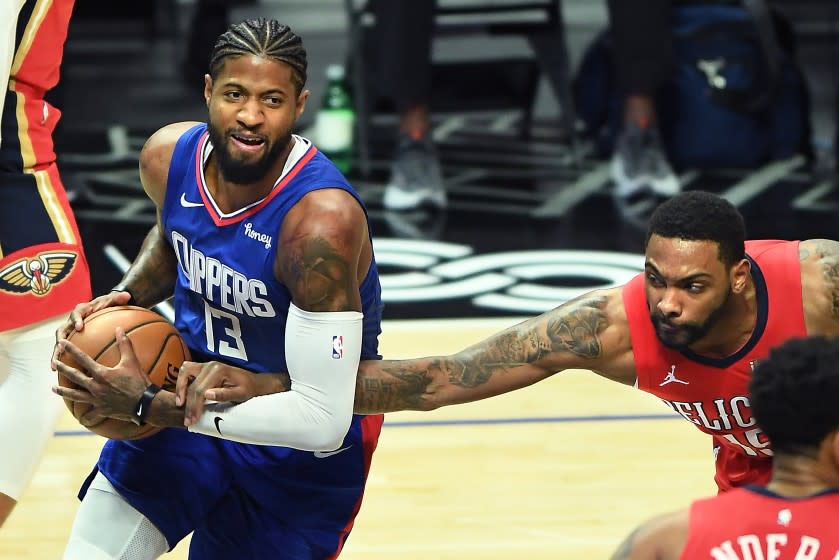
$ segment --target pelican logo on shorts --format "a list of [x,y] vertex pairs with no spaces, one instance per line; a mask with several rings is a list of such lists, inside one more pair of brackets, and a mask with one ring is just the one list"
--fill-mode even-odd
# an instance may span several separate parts
[[22,258],[0,269],[0,290],[7,292],[23,295],[31,293],[37,296],[45,296],[53,286],[63,281],[72,270],[78,257],[77,253],[62,251],[42,252],[33,258]]
[[336,335],[332,337],[332,359],[343,359],[343,336]]

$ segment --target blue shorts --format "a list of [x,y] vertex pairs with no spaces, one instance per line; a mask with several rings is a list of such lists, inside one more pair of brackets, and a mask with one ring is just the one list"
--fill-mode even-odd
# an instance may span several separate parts
[[[242,444],[176,429],[167,429],[147,438],[134,441],[107,441],[96,466],[132,506],[146,516],[165,536],[171,549],[193,530],[189,557],[204,560],[242,558],[322,559],[337,556],[350,532],[359,508],[373,452],[376,446],[383,419],[381,415],[357,416],[353,420],[340,452],[321,457],[314,453],[279,447]],[[87,482],[80,493],[82,497],[87,489]]]

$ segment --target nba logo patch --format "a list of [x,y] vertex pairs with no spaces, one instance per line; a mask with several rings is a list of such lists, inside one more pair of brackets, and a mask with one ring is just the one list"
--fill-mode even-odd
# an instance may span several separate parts
[[332,359],[341,359],[343,356],[343,336],[332,336]]

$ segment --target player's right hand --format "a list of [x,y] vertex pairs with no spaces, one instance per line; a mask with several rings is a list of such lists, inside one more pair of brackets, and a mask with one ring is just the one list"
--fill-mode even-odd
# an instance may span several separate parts
[[116,306],[127,305],[131,299],[131,293],[122,291],[113,291],[98,297],[90,301],[78,304],[71,312],[67,320],[55,332],[56,342],[51,361],[51,369],[56,370],[56,363],[61,352],[59,345],[61,341],[66,340],[72,332],[84,330],[84,318],[99,310],[109,307]]

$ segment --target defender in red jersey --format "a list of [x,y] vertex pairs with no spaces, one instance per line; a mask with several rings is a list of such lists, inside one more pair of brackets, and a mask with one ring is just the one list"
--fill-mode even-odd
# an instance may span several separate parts
[[[355,394],[355,413],[375,413],[410,409],[425,410],[483,399],[530,385],[566,369],[588,369],[608,379],[658,395],[690,422],[712,436],[717,464],[717,482],[721,490],[769,480],[772,449],[752,415],[747,385],[753,365],[765,357],[769,348],[797,335],[839,335],[839,248],[839,242],[828,240],[746,242],[744,220],[735,207],[718,195],[694,190],[676,196],[659,206],[651,218],[645,246],[645,271],[624,286],[592,291],[547,312],[505,330],[454,355],[395,361],[361,362]],[[186,418],[200,416],[205,398],[220,401],[242,401],[254,396],[255,383],[245,371],[216,381],[204,375],[188,391],[186,382],[179,383],[178,396],[186,401]],[[287,389],[287,382],[279,378],[271,390]]]
[[646,523],[628,537],[613,556],[613,560],[721,559],[732,560],[764,558],[778,560],[835,560],[839,555],[839,533],[835,530],[839,517],[839,408],[835,405],[839,397],[839,378],[836,374],[836,366],[839,361],[839,341],[821,336],[790,340],[770,352],[769,358],[758,365],[750,382],[751,406],[765,433],[772,440],[774,451],[774,473],[767,487],[748,486],[711,498],[696,501],[687,509],[659,517]]
[[667,333],[671,322],[663,312],[650,318],[645,283],[658,281],[655,263],[648,262],[648,275],[635,277],[623,289],[624,305],[631,334],[636,376],[636,387],[659,397],[676,412],[713,437],[717,471],[715,479],[720,489],[725,490],[750,482],[767,483],[770,474],[772,452],[765,436],[757,425],[750,409],[747,384],[755,364],[773,347],[792,337],[806,335],[806,330],[801,293],[801,273],[799,263],[799,243],[782,241],[746,241],[745,258],[749,268],[753,290],[753,325],[749,338],[730,355],[703,355],[688,348],[670,347],[659,337],[659,332]]
[[0,502],[0,526],[4,522],[31,479],[52,434],[62,406],[47,393],[55,378],[49,369],[49,356],[58,324],[78,300],[91,297],[89,273],[78,230],[56,164],[52,135],[61,113],[44,100],[46,92],[56,85],[74,0],[39,2],[33,0],[6,1],[6,9],[0,9],[0,72],[4,77],[0,99],[0,427]]

